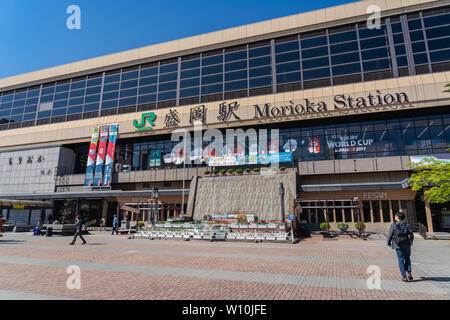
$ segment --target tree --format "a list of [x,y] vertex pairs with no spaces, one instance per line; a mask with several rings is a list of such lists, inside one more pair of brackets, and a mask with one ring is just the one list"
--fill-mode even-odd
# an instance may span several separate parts
[[419,162],[409,164],[410,169],[414,171],[409,181],[412,186],[412,190],[418,191],[425,187],[424,196],[429,203],[444,203],[450,201],[450,162],[435,159],[426,157]]
[[[450,88],[445,90],[443,91],[449,93],[450,93]],[[450,87],[450,83],[445,86],[446,87]]]

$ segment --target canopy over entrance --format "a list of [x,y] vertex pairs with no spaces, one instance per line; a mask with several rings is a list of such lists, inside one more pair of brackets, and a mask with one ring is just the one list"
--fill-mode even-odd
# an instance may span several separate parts
[[47,201],[42,201],[20,200],[4,200],[0,199],[0,206],[1,208],[22,209],[43,208],[53,208],[53,206],[51,202]]

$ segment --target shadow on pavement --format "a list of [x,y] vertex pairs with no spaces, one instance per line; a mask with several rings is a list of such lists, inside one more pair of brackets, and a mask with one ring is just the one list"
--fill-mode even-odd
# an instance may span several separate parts
[[0,239],[0,244],[5,243],[22,243],[27,241],[24,240],[6,240]]
[[[450,282],[450,277],[421,277],[421,281],[428,281],[445,282]],[[419,279],[418,281],[420,281]]]

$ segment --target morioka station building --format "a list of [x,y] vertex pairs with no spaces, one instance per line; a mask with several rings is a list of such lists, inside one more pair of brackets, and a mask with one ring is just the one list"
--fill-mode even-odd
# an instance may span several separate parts
[[[208,171],[273,167],[260,159],[272,153],[280,154],[279,167],[285,167],[291,182],[285,186],[288,199],[286,213],[293,210],[291,204],[294,199],[300,200],[303,208],[297,219],[313,228],[325,221],[324,204],[332,206],[327,218],[332,224],[346,221],[352,228],[356,219],[348,200],[357,197],[361,204],[361,215],[368,231],[386,232],[396,212],[403,211],[411,224],[424,224],[430,233],[450,229],[450,203],[432,206],[424,200],[423,191],[413,191],[408,181],[412,173],[407,165],[428,155],[443,159],[450,159],[450,93],[443,92],[450,81],[450,2],[429,0],[376,0],[371,3],[381,8],[381,25],[377,28],[368,28],[367,2],[363,1],[209,33],[0,79],[0,210],[10,223],[33,225],[40,219],[57,218],[67,211],[81,214],[95,224],[103,218],[111,225],[114,214],[130,211],[146,215],[153,200],[159,205],[155,220],[162,220],[190,212],[196,197],[225,198],[234,192],[232,187],[204,189],[199,181],[221,181],[219,177],[204,177]],[[224,133],[229,129],[260,132],[278,130],[278,139],[269,138],[267,151],[238,145],[230,154],[239,156],[254,155],[255,161],[229,161],[201,141],[201,162],[183,162],[184,150],[195,150],[194,123],[201,123],[201,132],[214,129]],[[192,147],[179,149],[171,134],[180,129],[186,129],[191,135]],[[238,202],[229,201],[229,211],[253,209],[233,206]],[[242,196],[264,199],[266,191]],[[272,192],[279,194],[278,186]]]

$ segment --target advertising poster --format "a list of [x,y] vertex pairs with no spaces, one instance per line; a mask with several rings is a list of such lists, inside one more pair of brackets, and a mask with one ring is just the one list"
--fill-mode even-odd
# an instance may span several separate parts
[[282,153],[277,153],[254,155],[250,155],[219,157],[209,157],[209,166],[231,166],[238,165],[261,164],[289,162],[293,161],[292,160],[292,152],[280,152]]
[[96,153],[97,149],[99,132],[99,127],[95,127],[93,130],[91,138],[90,146],[88,155],[86,172],[85,177],[85,181],[84,186],[89,186],[92,184],[94,168],[95,166]]
[[94,180],[93,185],[96,186],[100,186],[102,182],[103,173],[103,169],[106,151],[107,142],[108,138],[108,130],[109,126],[107,125],[101,127],[99,144],[96,164],[95,169]]
[[150,161],[149,165],[150,167],[154,167],[161,166],[161,150],[157,149],[159,150],[150,150]]
[[105,170],[104,174],[103,183],[104,186],[108,186],[111,184],[111,180],[114,162],[114,157],[116,145],[117,136],[118,132],[118,124],[111,124],[109,130],[109,138],[107,150],[105,160]]

